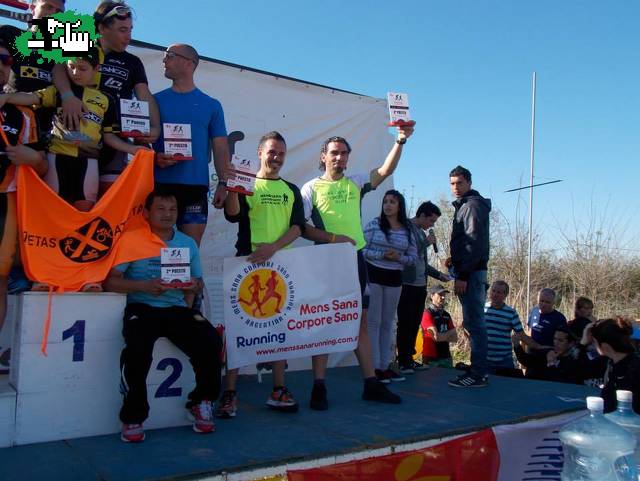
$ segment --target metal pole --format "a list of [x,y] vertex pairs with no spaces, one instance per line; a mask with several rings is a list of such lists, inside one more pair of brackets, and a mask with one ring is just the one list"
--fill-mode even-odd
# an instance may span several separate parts
[[534,161],[535,145],[535,123],[536,101],[536,72],[533,72],[532,87],[532,109],[531,132],[530,159],[530,179],[529,200],[529,215],[528,238],[527,280],[527,291],[526,304],[526,314],[528,317],[530,310],[531,269],[532,259],[532,238],[533,216]]

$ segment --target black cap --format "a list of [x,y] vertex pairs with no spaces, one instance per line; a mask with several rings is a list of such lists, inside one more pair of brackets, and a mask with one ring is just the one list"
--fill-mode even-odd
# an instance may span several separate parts
[[450,291],[440,284],[436,284],[428,289],[429,296],[438,293],[449,293]]

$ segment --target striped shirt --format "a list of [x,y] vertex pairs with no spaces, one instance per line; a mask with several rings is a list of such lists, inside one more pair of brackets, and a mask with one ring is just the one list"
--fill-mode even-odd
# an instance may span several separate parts
[[497,363],[513,357],[512,351],[511,332],[522,332],[523,328],[518,314],[514,308],[505,304],[500,308],[491,307],[490,303],[487,303],[484,308],[488,341],[488,347],[487,358],[490,363]]
[[[390,229],[387,236],[381,229],[379,223],[379,218],[375,218],[367,224],[364,230],[364,236],[366,241],[366,245],[363,250],[364,257],[368,262],[376,267],[385,269],[402,271],[404,267],[415,264],[418,258],[417,252],[416,241],[413,237],[412,233],[407,231],[404,227],[397,230]],[[390,260],[385,258],[384,253],[388,250],[394,250],[400,254],[400,259],[397,261]]]

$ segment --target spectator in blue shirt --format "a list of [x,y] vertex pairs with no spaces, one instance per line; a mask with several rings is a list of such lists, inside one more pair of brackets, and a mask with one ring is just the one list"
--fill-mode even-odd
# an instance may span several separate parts
[[554,290],[550,288],[542,288],[538,295],[538,306],[534,307],[529,315],[527,323],[532,339],[540,345],[549,346],[553,345],[553,337],[555,332],[558,328],[567,326],[567,321],[564,315],[555,309],[556,294]]

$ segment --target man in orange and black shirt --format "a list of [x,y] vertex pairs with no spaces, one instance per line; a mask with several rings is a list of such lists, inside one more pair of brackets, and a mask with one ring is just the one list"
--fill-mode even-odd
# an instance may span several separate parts
[[[34,168],[39,175],[44,175],[47,170],[47,164],[42,147],[38,144],[37,123],[33,112],[27,108],[5,105],[0,110],[0,330],[3,324],[6,312],[6,299],[8,275],[13,263],[17,245],[16,188],[16,166],[21,165],[28,165]],[[4,42],[0,41],[0,91],[9,80],[13,58],[10,54]]]

